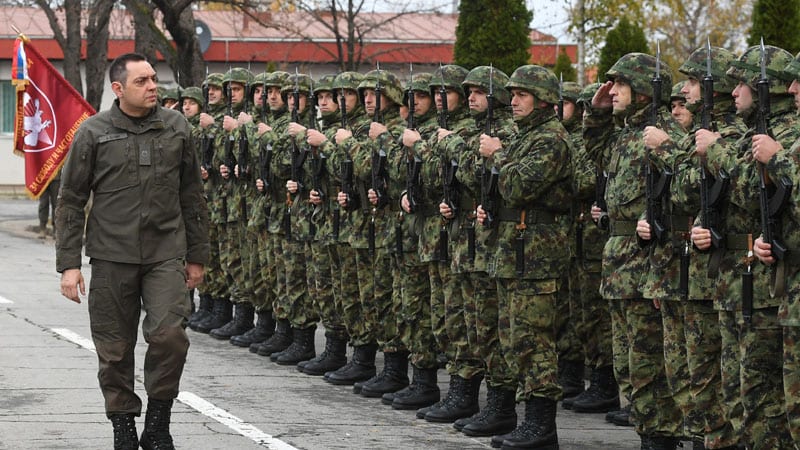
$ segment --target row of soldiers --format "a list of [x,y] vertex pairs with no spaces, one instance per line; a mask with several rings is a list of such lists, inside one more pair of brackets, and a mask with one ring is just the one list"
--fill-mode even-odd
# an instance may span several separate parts
[[[450,423],[468,436],[491,436],[493,448],[557,448],[556,401],[578,412],[609,412],[609,421],[634,424],[644,449],[674,449],[682,438],[692,439],[696,448],[792,448],[800,439],[793,300],[797,295],[797,261],[793,249],[798,220],[790,187],[797,174],[793,145],[800,133],[796,120],[800,63],[785,51],[771,46],[749,48],[741,57],[711,46],[695,51],[679,69],[688,80],[673,91],[671,71],[656,58],[639,53],[623,56],[605,75],[607,82],[582,89],[535,65],[521,66],[509,77],[488,65],[469,70],[449,64],[432,73],[412,73],[404,89],[396,76],[384,70],[320,77],[274,72],[254,76],[242,68],[208,76],[203,88],[187,88],[204,111],[193,119],[213,223],[211,241],[220,244],[190,327],[338,385],[354,385],[354,392],[400,409],[413,409],[426,421]],[[438,354],[444,354],[450,381],[446,397],[437,387]],[[316,356],[313,340],[318,320],[325,327],[325,350]],[[762,234],[759,194],[766,199],[768,230]],[[479,409],[478,392],[485,378],[488,403]],[[384,352],[384,370],[376,371],[376,351]],[[518,421],[515,403],[525,402],[525,417]],[[588,389],[583,387],[584,366],[591,372]],[[631,407],[617,412],[621,395]],[[355,350],[347,362],[348,341]]]

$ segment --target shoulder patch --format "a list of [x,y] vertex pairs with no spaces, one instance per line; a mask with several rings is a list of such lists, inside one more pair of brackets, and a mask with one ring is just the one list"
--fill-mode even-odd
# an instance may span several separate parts
[[98,138],[98,143],[103,143],[112,141],[117,140],[125,139],[129,136],[128,135],[127,133],[117,133],[113,134],[110,134],[102,136]]

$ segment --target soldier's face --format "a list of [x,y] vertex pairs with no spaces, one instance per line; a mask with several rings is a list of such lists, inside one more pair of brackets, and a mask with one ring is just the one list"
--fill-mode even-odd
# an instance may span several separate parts
[[132,117],[143,117],[149,113],[158,103],[158,98],[157,87],[158,79],[155,71],[147,61],[129,61],[126,65],[127,78],[122,82],[116,81],[112,83],[112,89],[119,101],[121,110]]
[[200,105],[194,99],[188,98],[184,98],[182,108],[183,113],[188,119],[200,113]]
[[338,103],[334,99],[333,93],[330,91],[319,91],[316,96],[318,106],[320,111],[324,114],[330,113],[334,112],[338,110]]
[[261,95],[263,91],[263,85],[258,85],[254,87],[253,92],[252,104],[257,105],[261,105]]
[[631,104],[632,98],[632,91],[630,85],[624,81],[619,79],[616,79],[609,93],[612,97],[612,107],[614,111],[623,111]]
[[[461,100],[460,96],[457,91],[446,87],[446,95],[448,111],[453,111],[458,108],[459,104]],[[442,111],[442,102],[440,92],[438,88],[435,91],[435,101],[437,110]]]
[[349,89],[340,90],[339,95],[343,97],[345,102],[346,110],[347,112],[352,111],[357,107],[360,100],[358,94],[356,90]]
[[242,102],[244,98],[244,85],[240,83],[234,82],[230,82],[231,100],[232,103],[235,104]]
[[175,109],[174,106],[175,104],[176,106],[177,102],[175,99],[165,99],[163,102],[163,106],[166,108],[171,109]]
[[[297,109],[298,113],[302,113],[305,109],[307,104],[307,97],[305,93],[300,93],[298,97],[298,102]],[[287,99],[287,102],[290,110],[294,110],[294,96],[290,94]]]
[[414,100],[415,116],[423,116],[429,111],[433,104],[433,100],[428,92],[418,91],[414,91]]
[[754,102],[753,96],[753,92],[749,86],[743,82],[739,82],[736,88],[733,90],[732,95],[734,98],[735,106],[738,112],[743,112],[749,110],[753,106]]
[[794,96],[794,103],[796,108],[800,111],[800,82],[796,79],[790,84],[788,92]]
[[213,85],[209,85],[209,90],[208,88],[209,96],[209,104],[215,105],[219,103],[223,97],[223,95],[221,87]]
[[673,117],[685,130],[688,130],[691,125],[692,119],[692,114],[686,107],[686,101],[678,99],[671,101],[671,113]]
[[[570,119],[574,116],[576,107],[575,104],[568,100],[564,100],[563,105],[563,120],[566,121]],[[557,109],[558,107],[557,105],[553,105],[556,110],[556,113],[558,113]]]
[[284,107],[285,103],[281,95],[280,87],[276,86],[269,86],[267,89],[267,98],[268,104],[271,109],[275,111],[279,110]]
[[[364,103],[366,112],[371,115],[375,113],[376,100],[375,89],[364,89]],[[383,111],[389,105],[390,101],[382,92],[381,95],[381,106],[380,110]]]
[[512,88],[511,92],[512,96],[511,101],[512,113],[515,118],[519,118],[526,117],[534,111],[535,107],[535,96],[531,93],[525,90]]
[[482,89],[481,87],[471,86],[467,89],[469,90],[468,102],[470,110],[476,112],[482,112],[486,110],[488,106],[487,92]]
[[680,92],[685,96],[687,104],[692,104],[696,103],[700,101],[702,97],[701,92],[701,85],[700,81],[693,77],[688,79],[682,88]]

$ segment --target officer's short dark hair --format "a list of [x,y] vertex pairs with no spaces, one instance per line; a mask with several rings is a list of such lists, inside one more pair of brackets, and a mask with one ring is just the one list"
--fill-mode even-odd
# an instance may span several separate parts
[[125,83],[127,76],[127,71],[126,67],[128,62],[132,62],[147,61],[146,57],[139,53],[132,52],[121,55],[114,59],[111,64],[109,70],[109,79],[111,83],[115,82]]

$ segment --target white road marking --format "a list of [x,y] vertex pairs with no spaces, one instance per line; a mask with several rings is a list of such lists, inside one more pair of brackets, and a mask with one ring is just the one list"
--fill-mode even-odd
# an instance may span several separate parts
[[[178,394],[177,400],[204,415],[224,425],[243,436],[249,438],[257,444],[273,450],[297,450],[296,448],[266,433],[200,397],[190,392],[183,391]],[[89,351],[96,353],[93,342],[68,329],[62,328],[52,328],[53,332]]]
[[4,297],[0,296],[0,304],[13,304],[14,302]]

